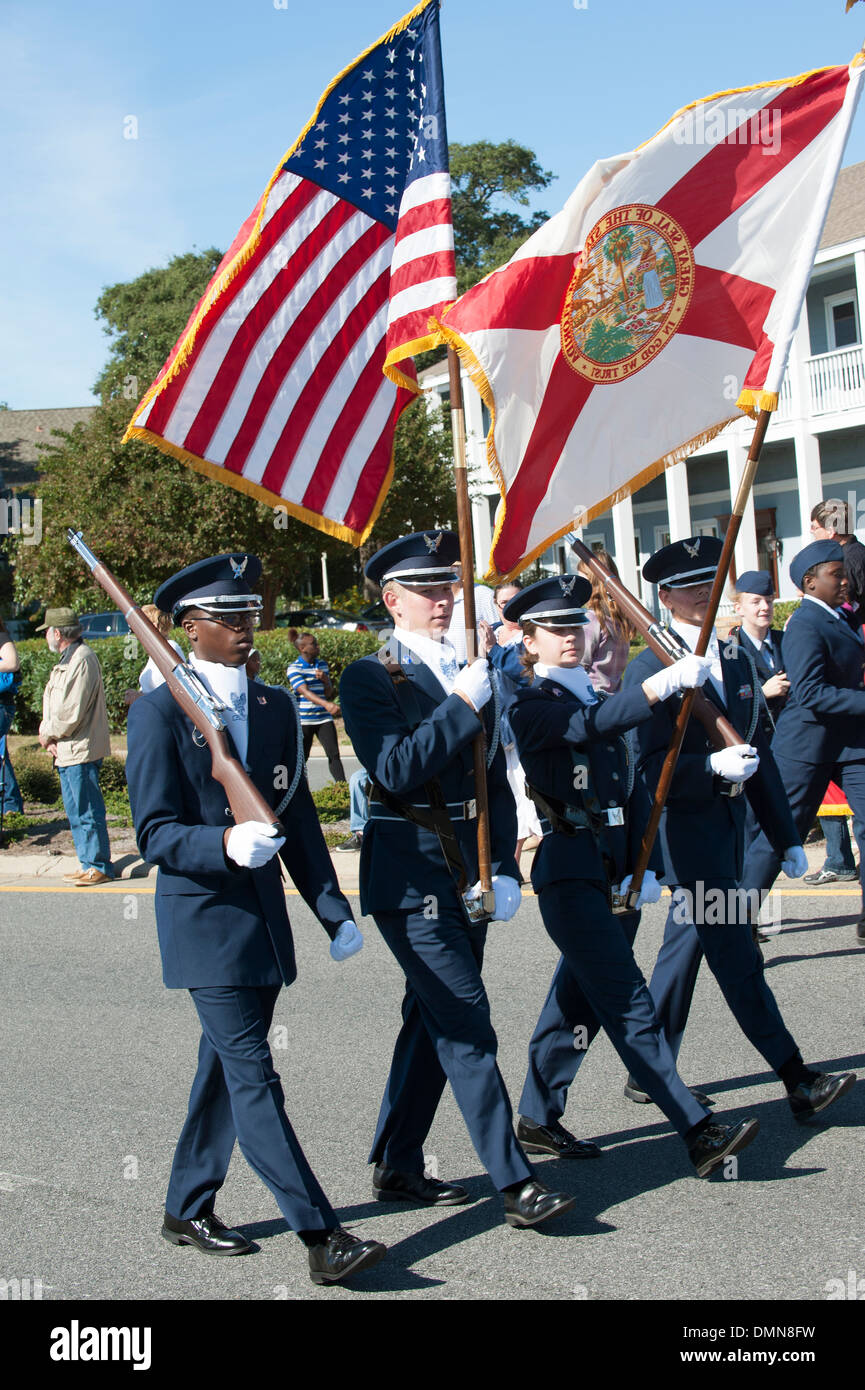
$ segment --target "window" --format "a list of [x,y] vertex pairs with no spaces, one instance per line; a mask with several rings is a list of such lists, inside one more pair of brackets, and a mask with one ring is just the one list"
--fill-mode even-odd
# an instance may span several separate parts
[[827,296],[824,302],[826,319],[828,351],[836,350],[860,343],[858,310],[855,293],[850,290],[839,294]]

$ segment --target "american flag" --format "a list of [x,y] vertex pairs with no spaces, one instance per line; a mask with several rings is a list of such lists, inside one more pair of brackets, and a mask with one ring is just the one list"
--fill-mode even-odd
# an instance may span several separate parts
[[237,235],[161,372],[137,408],[123,439],[143,438],[207,475],[287,511],[332,535],[359,545],[371,529],[390,483],[394,432],[399,415],[418,390],[411,354],[435,345],[428,321],[456,297],[456,284],[437,0],[425,0],[330,83],[312,118],[273,175],[260,201]]

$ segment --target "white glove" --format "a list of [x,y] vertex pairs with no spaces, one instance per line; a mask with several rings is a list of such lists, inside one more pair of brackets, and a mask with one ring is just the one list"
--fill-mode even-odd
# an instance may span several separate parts
[[330,954],[335,961],[342,961],[357,953],[363,948],[364,942],[362,933],[352,919],[342,923],[330,946]]
[[454,687],[454,693],[460,692],[467,697],[476,711],[483,707],[491,697],[492,693],[489,675],[489,666],[486,659],[479,659],[459,670]]
[[781,867],[786,877],[792,879],[799,878],[807,871],[808,863],[804,848],[800,845],[795,845],[785,849],[785,856]]
[[[654,871],[647,869],[644,875],[635,909],[638,910],[647,904],[657,903],[660,899],[662,890],[661,885],[657,880]],[[627,893],[633,877],[633,874],[627,874],[617,889],[618,895],[623,896]]]
[[[495,897],[494,910],[492,920],[509,921],[515,914],[521,902],[521,889],[518,883],[510,877],[494,875],[491,881]],[[481,897],[482,891],[479,881],[464,895],[469,898]]]
[[710,755],[709,761],[712,771],[734,783],[741,783],[747,781],[759,767],[759,756],[754,748],[746,744],[742,744],[725,748]]
[[260,822],[249,821],[238,824],[230,830],[226,846],[226,852],[229,858],[241,867],[258,868],[268,862],[278,851],[285,842],[285,837],[278,836],[274,827]]
[[658,672],[647,678],[644,684],[650,687],[661,701],[684,689],[701,686],[707,680],[712,662],[712,658],[689,653],[671,665],[663,668]]

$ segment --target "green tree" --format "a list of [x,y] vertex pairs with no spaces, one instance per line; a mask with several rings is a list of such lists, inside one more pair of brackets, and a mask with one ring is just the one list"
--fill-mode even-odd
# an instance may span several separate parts
[[555,176],[540,166],[534,152],[512,140],[495,144],[485,140],[468,144],[452,143],[449,147],[458,292],[462,294],[485,275],[505,263],[523,243],[550,215],[539,210],[527,218],[514,209],[528,207],[531,192],[548,188]]

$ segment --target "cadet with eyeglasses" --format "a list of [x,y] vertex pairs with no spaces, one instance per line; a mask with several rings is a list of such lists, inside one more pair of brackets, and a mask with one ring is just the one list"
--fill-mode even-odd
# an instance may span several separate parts
[[284,1096],[267,1036],[280,988],[296,979],[295,953],[279,868],[279,854],[299,892],[331,940],[331,956],[342,961],[364,945],[333,869],[303,771],[303,749],[291,698],[285,691],[249,680],[246,670],[262,600],[253,590],[262,570],[258,558],[246,554],[213,556],[178,572],[158,589],[154,603],[183,627],[190,644],[190,666],[224,710],[230,744],[257,789],[274,809],[273,824],[234,820],[222,785],[213,777],[211,753],[164,683],[130,708],[126,773],[141,856],[159,866],[155,903],[165,986],[188,989],[202,1028],[197,1069],[171,1171],[162,1234],[170,1242],[217,1256],[244,1255],[254,1248],[242,1233],[222,1223],[214,1211],[215,1198],[225,1179],[236,1140],[249,1165],[273,1194],[286,1221],[307,1247],[311,1279],[329,1285],[376,1264],[386,1252],[380,1242],[360,1239],[343,1229],[303,1152],[284,1110]]

